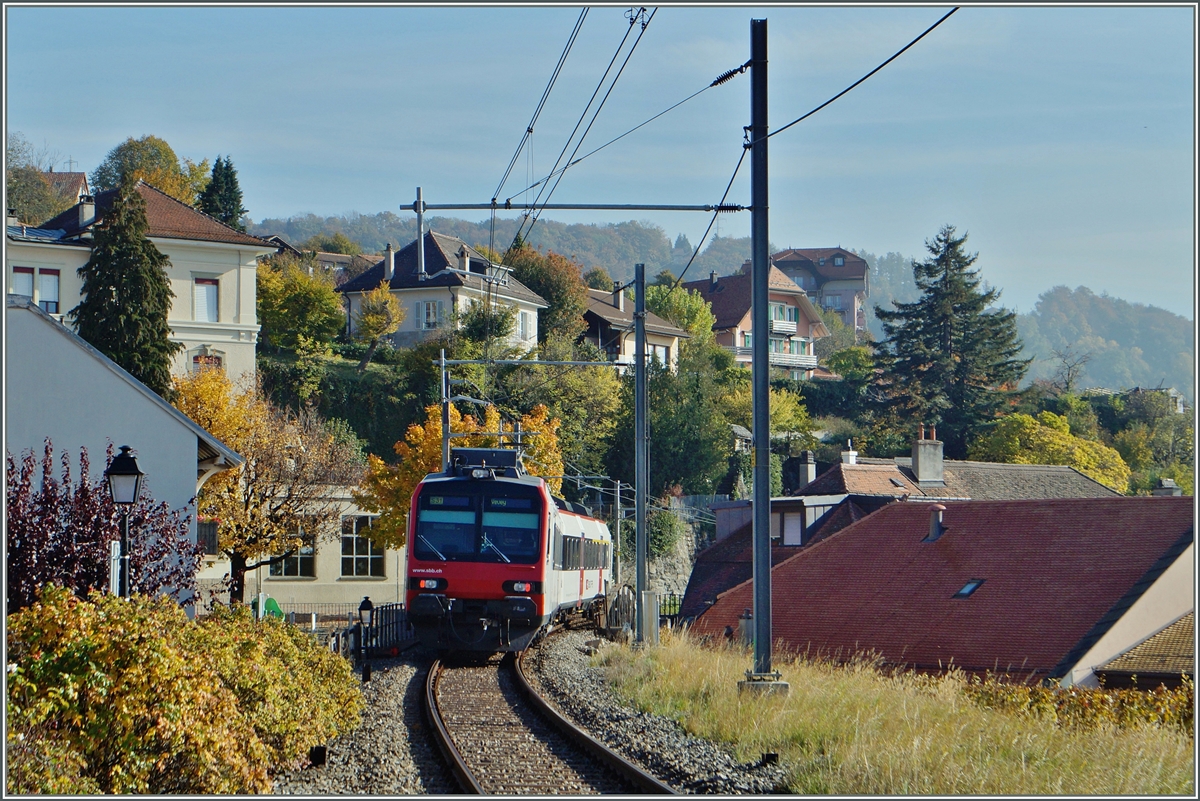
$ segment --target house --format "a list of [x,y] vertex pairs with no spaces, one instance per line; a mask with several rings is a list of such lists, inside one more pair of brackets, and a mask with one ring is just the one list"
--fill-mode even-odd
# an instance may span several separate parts
[[393,251],[389,242],[382,260],[338,288],[346,297],[350,327],[359,310],[363,294],[386,281],[392,293],[407,312],[406,318],[391,340],[397,347],[410,347],[450,326],[454,313],[464,313],[472,300],[502,304],[515,308],[517,315],[516,325],[509,339],[510,346],[528,350],[537,343],[538,310],[549,307],[546,301],[511,276],[510,268],[492,262],[462,240],[430,231],[419,242],[415,240],[398,251]]
[[[171,262],[166,271],[175,297],[168,318],[172,341],[183,343],[184,349],[174,357],[172,372],[182,374],[205,365],[220,365],[232,378],[255,374],[255,349],[259,329],[256,310],[256,269],[258,256],[276,252],[277,246],[231,228],[139,180],[136,190],[145,202],[149,239]],[[30,297],[47,312],[60,318],[78,303],[82,295],[82,281],[77,272],[90,258],[93,230],[111,206],[117,190],[110,190],[86,197],[70,209],[33,229],[8,219],[5,261],[7,291]]]
[[[843,451],[841,461],[814,478],[817,468],[810,451],[800,456],[802,487],[792,496],[771,498],[771,549],[791,553],[820,541],[896,501],[935,503],[951,500],[1000,500],[1116,497],[1120,494],[1066,465],[1025,465],[948,460],[942,459],[942,442],[927,436],[923,425],[913,445],[913,456],[890,459],[858,459],[857,451]],[[735,541],[719,550],[714,545],[697,555],[683,603],[684,615],[703,614],[716,595],[751,577],[750,563],[727,559],[724,554],[751,547],[753,505],[749,499],[713,504],[717,545],[726,538]]]
[[[173,509],[187,509],[200,488],[212,475],[242,465],[243,459],[27,297],[8,294],[5,324],[5,449],[15,457],[30,449],[40,456],[47,437],[57,452],[69,451],[76,466],[80,448],[88,449],[94,481],[102,475],[107,445],[131,445],[145,477],[146,491],[157,501],[165,502]],[[197,535],[193,507],[191,533]]]
[[[633,314],[633,301],[626,298],[624,292],[616,289],[610,292],[602,290],[588,289],[588,307],[583,316],[587,327],[581,338],[595,345],[606,354],[609,360],[633,364],[636,354],[636,342]],[[681,340],[689,338],[688,333],[647,310],[645,320],[646,351],[649,358],[655,358],[672,369],[676,368]]]
[[1194,611],[1190,611],[1184,616],[1095,669],[1095,673],[1102,686],[1110,688],[1124,688],[1135,687],[1150,689],[1160,685],[1172,688],[1180,686],[1184,677],[1194,681],[1195,646]]
[[788,249],[773,255],[772,259],[781,270],[807,293],[812,300],[824,309],[836,311],[846,325],[858,330],[866,329],[865,302],[869,294],[869,268],[865,260],[851,251],[840,248]]
[[[792,379],[808,378],[818,363],[812,346],[814,341],[829,334],[817,310],[804,291],[776,267],[771,265],[768,276],[770,321],[769,340],[769,361],[771,366],[787,370]],[[683,288],[697,292],[711,304],[716,320],[713,327],[717,343],[731,352],[739,365],[749,367],[752,361],[752,339],[754,334],[751,316],[752,282],[750,271],[745,265],[742,272],[720,278],[713,271],[708,279],[684,283]]]
[[86,196],[91,194],[85,172],[57,172],[51,169],[43,172],[43,176],[55,193],[72,199],[77,202]]
[[[776,565],[772,571],[772,638],[786,650],[845,659],[868,652],[885,665],[938,673],[954,666],[970,674],[1005,673],[1015,680],[1096,686],[1096,671],[1194,609],[1193,499],[1189,497],[1112,497],[950,502],[943,504],[892,503]],[[751,580],[720,595],[710,609],[694,621],[695,632],[722,639],[753,604]]]
[[[312,613],[342,616],[356,609],[364,596],[369,596],[374,603],[398,603],[404,600],[404,582],[405,549],[384,549],[364,536],[376,515],[362,511],[352,500],[353,486],[330,486],[327,497],[337,505],[338,521],[328,530],[312,532],[312,543],[295,554],[272,565],[260,567],[245,574],[245,598],[248,603],[259,591],[276,600],[283,612],[295,612],[303,618]],[[197,582],[200,589],[222,601],[229,600],[222,590],[229,563],[217,551],[216,522],[200,523],[201,540],[206,546],[206,558]]]

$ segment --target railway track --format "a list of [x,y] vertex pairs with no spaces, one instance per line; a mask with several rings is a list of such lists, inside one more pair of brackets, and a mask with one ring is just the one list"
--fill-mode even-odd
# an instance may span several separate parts
[[465,793],[527,795],[542,794],[675,794],[673,789],[610,750],[573,725],[537,694],[524,674],[520,659],[510,654],[502,658],[498,654],[482,665],[457,665],[435,661],[430,668],[424,694],[426,711],[434,736]]

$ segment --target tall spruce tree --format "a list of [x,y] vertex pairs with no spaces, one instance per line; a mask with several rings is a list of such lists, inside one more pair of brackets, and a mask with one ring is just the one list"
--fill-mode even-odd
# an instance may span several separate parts
[[916,284],[923,295],[912,303],[894,302],[895,311],[874,307],[886,338],[875,346],[886,402],[904,419],[938,426],[946,457],[964,459],[971,442],[996,415],[1004,400],[1004,387],[1017,383],[1031,361],[1017,358],[1021,349],[1013,312],[1001,309],[988,310],[1001,293],[995,289],[982,290],[978,271],[970,269],[979,256],[962,250],[968,235],[957,237],[955,227],[947,225],[926,246],[931,257],[912,264]]
[[237,173],[229,157],[222,159],[219,155],[214,164],[210,181],[199,199],[200,210],[220,221],[240,231],[246,230],[240,219],[247,211],[242,205],[243,195],[237,180]]
[[170,340],[167,319],[173,296],[166,270],[171,261],[146,238],[148,228],[145,203],[132,179],[124,179],[95,233],[91,258],[77,271],[83,281],[81,302],[69,312],[80,336],[160,395],[166,394],[171,386],[170,371],[171,359],[184,345]]

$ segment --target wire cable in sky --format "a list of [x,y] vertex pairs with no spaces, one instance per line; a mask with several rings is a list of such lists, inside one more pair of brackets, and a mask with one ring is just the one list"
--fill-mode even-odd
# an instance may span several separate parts
[[[641,7],[636,15],[631,16],[629,25],[611,60],[586,106],[553,166],[552,171],[558,170],[560,164],[576,134],[586,118],[591,107],[604,84],[615,63],[626,43],[635,23],[645,9]],[[525,231],[525,221],[522,221],[514,238],[513,245],[521,238],[529,233]],[[642,26],[641,32],[630,51],[631,55],[647,26],[649,19]],[[544,185],[533,201],[534,208],[541,201],[541,197],[546,188]],[[536,221],[536,210],[534,216],[527,214],[525,219],[530,221],[529,232]],[[603,105],[603,100],[593,115],[593,123]],[[615,85],[616,79],[615,77],[612,84]],[[581,136],[579,144],[583,142]],[[575,153],[579,149],[577,144]],[[628,55],[625,62],[628,63]],[[608,92],[611,93],[611,85]],[[607,99],[608,93],[604,97]],[[619,79],[620,71],[617,76]],[[625,68],[623,64],[621,69]]]
[[[701,238],[687,264],[672,286],[670,291],[674,291],[680,284],[683,278],[703,246],[704,242],[716,221],[721,210],[718,208]],[[748,149],[743,147],[741,156],[729,181],[725,191],[718,206],[724,206],[730,190],[737,176]]]
[[[566,170],[570,165],[570,161],[574,159],[584,140],[591,129],[604,105],[611,94],[638,45],[642,37],[657,11],[656,7],[647,19],[643,22],[639,33],[623,62],[583,133],[576,144],[567,165],[560,171],[554,185],[547,194],[543,206],[549,203],[551,197],[564,176]],[[530,232],[540,216],[540,212],[537,212],[530,224]],[[630,22],[636,22],[636,16]]]
[[[766,138],[772,137],[795,125],[826,107],[864,82],[897,58],[936,28],[960,8],[955,7],[904,47],[863,77],[844,90],[812,110],[795,120],[768,134]],[[753,142],[746,144],[747,147],[753,146]]]
[[[733,77],[744,72],[749,66],[749,62],[738,68],[727,71],[709,84],[680,101],[630,129],[590,152],[574,160],[559,170],[548,175],[514,194],[513,197],[537,187],[552,178],[560,172],[572,167],[653,121],[693,99],[709,89],[727,82]],[[506,199],[506,206],[511,203],[512,197]]]

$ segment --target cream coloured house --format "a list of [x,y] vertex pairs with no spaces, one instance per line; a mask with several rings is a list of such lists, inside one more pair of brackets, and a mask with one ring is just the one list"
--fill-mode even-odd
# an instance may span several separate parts
[[532,349],[537,343],[538,311],[548,306],[545,300],[510,275],[509,268],[494,263],[459,239],[429,231],[424,236],[421,248],[416,240],[395,252],[389,245],[381,261],[338,288],[345,295],[351,330],[364,293],[376,288],[385,281],[407,315],[391,340],[398,347],[410,347],[431,336],[435,336],[451,323],[455,313],[465,313],[472,300],[510,306],[516,310],[516,324],[507,345],[524,350]]
[[[255,348],[259,329],[256,312],[256,270],[258,257],[276,252],[278,247],[225,225],[141,181],[135,189],[145,202],[149,240],[171,260],[167,272],[175,298],[168,319],[172,341],[183,343],[184,349],[174,357],[173,372],[181,374],[203,365],[219,364],[233,379],[255,374]],[[32,298],[43,310],[61,320],[82,298],[82,281],[77,272],[90,258],[93,230],[111,206],[116,190],[85,197],[70,209],[35,228],[8,219],[5,253],[6,291]]]

